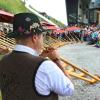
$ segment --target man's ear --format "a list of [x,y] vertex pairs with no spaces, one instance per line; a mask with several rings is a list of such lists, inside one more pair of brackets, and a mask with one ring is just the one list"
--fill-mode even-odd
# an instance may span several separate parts
[[37,40],[37,37],[38,36],[34,35],[32,37],[32,41],[34,44]]

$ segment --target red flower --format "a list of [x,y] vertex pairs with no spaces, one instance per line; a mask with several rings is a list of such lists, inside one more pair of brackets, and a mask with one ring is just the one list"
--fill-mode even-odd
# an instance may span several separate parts
[[18,31],[23,33],[24,31],[24,29],[20,26],[19,25]]

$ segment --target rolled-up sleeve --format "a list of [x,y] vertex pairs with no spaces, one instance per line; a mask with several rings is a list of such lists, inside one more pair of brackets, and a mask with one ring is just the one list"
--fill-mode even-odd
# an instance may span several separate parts
[[49,95],[50,91],[52,91],[58,94],[58,95],[65,96],[69,96],[73,94],[74,90],[74,86],[73,84],[68,77],[66,77],[62,71],[56,64],[51,61],[44,61],[40,66],[38,70],[36,75],[35,82],[37,92],[43,95],[46,95],[48,93]]

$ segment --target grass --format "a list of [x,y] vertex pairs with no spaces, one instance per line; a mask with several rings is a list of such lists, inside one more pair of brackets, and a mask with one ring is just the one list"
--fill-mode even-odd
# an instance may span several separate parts
[[1,93],[0,95],[0,100],[2,100]]
[[1,96],[0,95],[0,100],[2,100]]
[[21,0],[0,0],[0,9],[2,9],[9,12],[16,14],[17,13],[23,12],[27,12],[28,10],[24,5],[23,1],[22,3]]

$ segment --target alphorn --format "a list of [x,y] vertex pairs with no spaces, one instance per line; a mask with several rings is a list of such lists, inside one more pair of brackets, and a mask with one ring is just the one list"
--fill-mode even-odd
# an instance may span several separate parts
[[[93,77],[93,79],[91,80],[85,77],[77,76],[79,75],[72,72],[68,73],[71,75],[75,77],[79,78],[88,82],[93,83],[97,81],[100,82],[100,78],[96,75],[93,75],[91,74],[87,71],[81,68],[69,61],[64,59],[65,58],[60,58],[61,60],[71,66],[75,69],[76,69],[85,74],[91,77],[92,79]],[[95,79],[96,80],[92,80],[94,79]]]
[[[85,81],[91,84],[98,82],[100,82],[100,77],[99,79],[98,75],[94,75],[90,74],[87,70],[81,68],[69,61],[61,57],[62,58],[60,58],[64,65],[64,67],[68,68],[66,67],[69,67],[66,65],[70,65],[68,66],[73,67],[71,68],[68,70],[67,70],[64,68],[67,74],[67,71],[71,77],[72,76]],[[80,71],[82,73],[77,73],[76,70]],[[46,46],[46,48],[47,48],[47,47]],[[90,78],[89,79],[89,77],[90,77]]]

